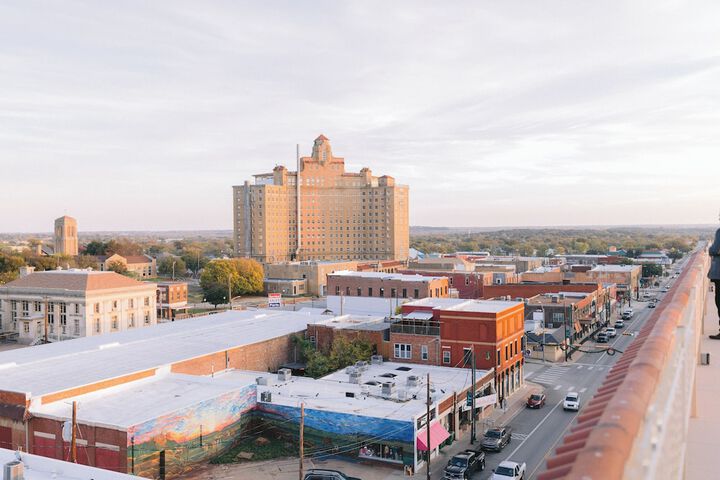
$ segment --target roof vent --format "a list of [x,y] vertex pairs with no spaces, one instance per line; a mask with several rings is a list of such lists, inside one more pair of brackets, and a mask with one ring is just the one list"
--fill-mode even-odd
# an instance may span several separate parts
[[418,387],[420,383],[420,377],[415,375],[409,375],[407,378],[406,382],[406,386],[409,388]]
[[381,355],[372,355],[371,360],[371,364],[374,365],[382,365],[383,363],[383,356]]
[[292,376],[292,370],[287,368],[283,368],[278,370],[278,381],[282,382],[286,382],[290,380]]
[[362,361],[358,361],[355,363],[355,367],[359,372],[363,372],[367,370],[368,368],[368,363],[365,361],[360,360]]
[[349,374],[349,383],[357,384],[361,384],[362,372],[358,371],[354,371]]
[[259,385],[267,386],[268,384],[268,378],[266,377],[261,376],[256,378],[256,384]]
[[272,402],[272,393],[269,391],[262,391],[264,392],[260,392],[260,400],[261,402],[270,403]]
[[20,460],[15,460],[5,464],[3,470],[3,480],[24,480],[24,465]]
[[410,398],[409,394],[408,394],[407,390],[402,389],[397,391],[398,400],[404,402],[409,400]]

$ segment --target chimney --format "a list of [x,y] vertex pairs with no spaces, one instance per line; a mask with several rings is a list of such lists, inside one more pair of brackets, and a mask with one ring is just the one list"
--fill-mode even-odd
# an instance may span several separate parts
[[21,278],[29,275],[34,272],[35,268],[36,267],[30,266],[22,266],[24,267],[20,267],[19,271],[20,275]]

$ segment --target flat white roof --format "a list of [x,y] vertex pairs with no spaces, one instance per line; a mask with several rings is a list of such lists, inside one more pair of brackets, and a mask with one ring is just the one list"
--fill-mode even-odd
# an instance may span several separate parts
[[117,377],[240,346],[247,345],[305,330],[308,323],[328,317],[287,311],[264,309],[266,310],[228,311],[222,313],[162,324],[150,327],[105,335],[76,339],[10,351],[0,352],[0,390],[28,393],[32,396],[38,396]]
[[498,313],[509,308],[516,306],[522,302],[511,301],[489,300],[460,299],[448,298],[428,298],[430,297],[406,303],[402,306],[422,306],[431,307],[435,309],[485,313]]
[[640,266],[636,265],[598,265],[589,271],[608,272],[629,272],[636,269],[641,268]]
[[419,281],[427,283],[434,280],[447,278],[443,276],[425,276],[417,274],[404,274],[394,273],[372,272],[361,272],[346,270],[338,271],[327,275],[330,276],[341,276],[363,278],[378,278],[384,280],[393,280],[409,282],[411,281],[415,282]]
[[22,453],[6,449],[0,449],[0,464],[4,465],[9,462],[16,460],[18,455],[24,466],[24,480],[134,480],[142,480],[142,477],[118,473],[112,471],[59,460],[32,454]]
[[246,376],[229,378],[227,373],[220,373],[214,376],[198,376],[167,373],[60,401],[31,408],[31,414],[63,420],[72,417],[72,401],[77,401],[77,416],[79,423],[110,428],[128,428],[159,417],[242,388],[255,382],[255,378],[262,373],[258,372],[253,376]]
[[[298,408],[302,402],[306,409],[311,409],[406,421],[410,421],[426,412],[427,387],[426,378],[430,373],[431,392],[432,402],[439,402],[451,397],[454,392],[460,393],[471,385],[471,369],[429,366],[403,363],[385,362],[380,365],[367,365],[367,369],[361,373],[360,384],[350,383],[346,368],[316,380],[306,377],[294,377],[287,383],[278,382],[277,375],[264,374],[269,380],[267,386],[257,385],[259,401],[261,392],[268,391],[272,394],[270,403]],[[391,398],[383,398],[381,394],[381,383],[390,381],[395,383],[395,392]],[[420,377],[417,386],[408,386],[408,376]],[[476,370],[476,377],[479,381],[490,372],[486,370]],[[464,398],[457,401],[461,404]]]
[[341,329],[353,329],[363,327],[381,326],[389,328],[390,323],[385,322],[385,317],[381,316],[344,315],[343,316],[331,317],[325,316],[325,318],[321,320],[308,323],[310,324],[319,325],[323,325],[334,328]]

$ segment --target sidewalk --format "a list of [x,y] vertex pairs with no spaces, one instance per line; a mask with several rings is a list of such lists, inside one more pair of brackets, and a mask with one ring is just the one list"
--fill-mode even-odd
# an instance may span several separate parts
[[691,416],[689,423],[685,464],[685,479],[691,480],[708,478],[708,472],[716,472],[720,470],[720,457],[718,453],[718,435],[720,431],[720,411],[718,407],[718,399],[720,395],[720,341],[709,339],[708,335],[718,333],[718,316],[712,292],[707,292],[706,309],[704,320],[704,331],[701,335],[699,349],[699,353],[710,353],[710,365],[697,365],[695,382],[696,392],[695,413],[691,405]]

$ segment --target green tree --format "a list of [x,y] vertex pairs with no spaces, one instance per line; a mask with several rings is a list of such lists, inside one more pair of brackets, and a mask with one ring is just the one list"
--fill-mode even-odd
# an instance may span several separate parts
[[18,255],[0,253],[0,285],[16,279],[19,275],[19,268],[26,264],[24,258]]
[[642,277],[648,277],[661,276],[663,273],[663,268],[661,265],[653,264],[643,264],[642,269]]
[[361,360],[368,361],[373,353],[373,346],[367,341],[359,338],[351,339],[341,336],[335,338],[329,352],[323,352],[319,350],[310,342],[302,336],[295,335],[292,340],[300,350],[301,356],[304,360],[306,364],[306,375],[316,378],[324,376],[331,372],[350,366]]
[[128,274],[128,270],[126,265],[123,263],[119,261],[114,261],[109,263],[107,269],[114,272],[119,274],[126,275]]
[[200,279],[200,285],[208,302],[217,305],[228,300],[228,290],[232,297],[240,295],[257,294],[263,291],[263,268],[258,262],[248,259],[222,259],[209,262],[204,269]]
[[84,254],[88,255],[99,256],[106,254],[107,246],[104,242],[98,240],[94,240],[90,242],[85,246]]
[[164,256],[160,261],[158,265],[158,272],[163,275],[171,275],[175,274],[176,277],[184,277],[187,271],[187,267],[185,263],[182,258],[178,257],[170,256]]
[[79,268],[91,268],[94,270],[99,270],[100,266],[97,258],[91,255],[79,255],[75,260],[75,265]]

